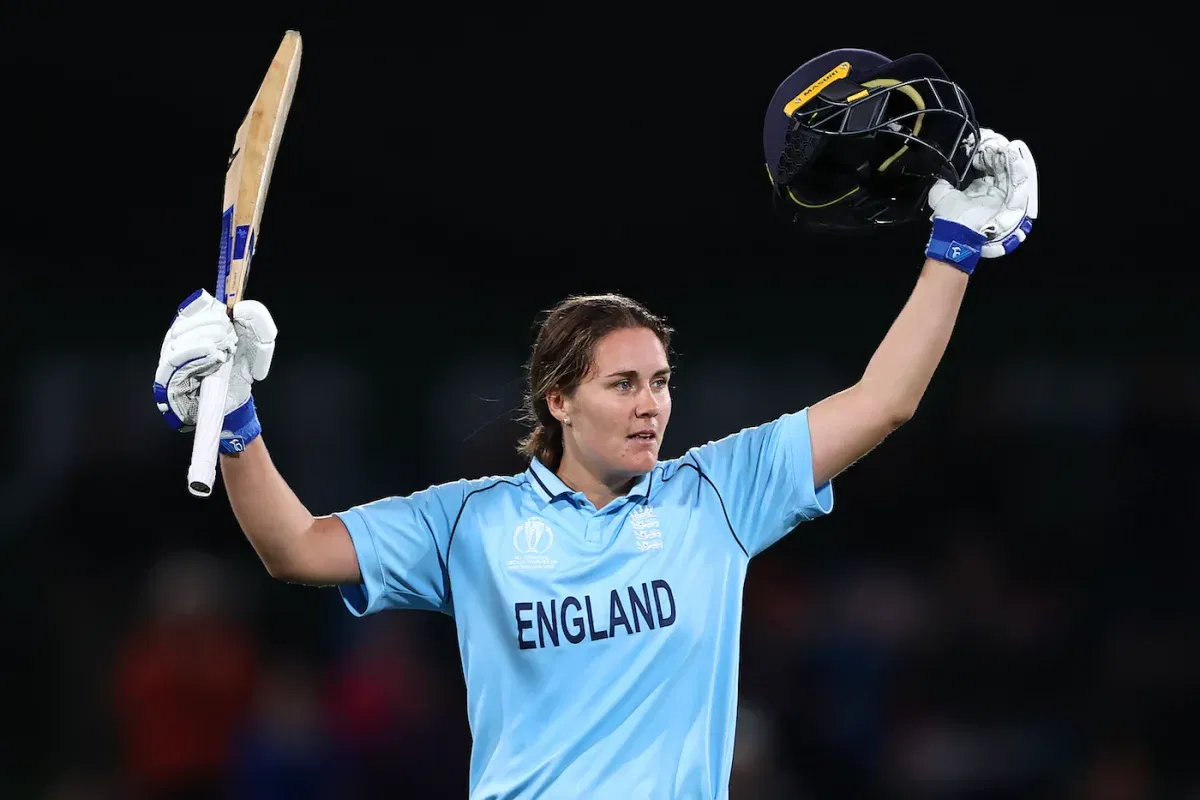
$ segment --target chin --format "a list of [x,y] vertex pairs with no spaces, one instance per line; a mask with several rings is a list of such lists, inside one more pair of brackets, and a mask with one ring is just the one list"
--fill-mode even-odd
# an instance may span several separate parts
[[625,468],[631,473],[640,475],[653,470],[657,463],[658,459],[658,449],[653,449],[627,455],[624,461]]

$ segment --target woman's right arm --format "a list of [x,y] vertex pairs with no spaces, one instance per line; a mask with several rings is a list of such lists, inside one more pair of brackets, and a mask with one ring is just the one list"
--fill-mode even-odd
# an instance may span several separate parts
[[189,295],[179,306],[161,346],[153,387],[157,409],[172,428],[186,433],[195,429],[201,379],[228,358],[233,358],[224,424],[229,432],[228,447],[223,439],[220,461],[224,484],[237,520],[270,575],[283,581],[314,585],[358,585],[362,580],[356,548],[346,525],[336,516],[315,518],[290,489],[273,464],[263,440],[251,390],[253,383],[267,378],[273,358],[278,329],[264,304],[249,299],[236,303],[230,315],[225,305],[202,288]]
[[314,517],[296,496],[275,467],[261,435],[252,441],[237,455],[221,454],[220,461],[223,481],[235,515],[243,531],[271,576],[286,582],[320,586],[358,584],[362,580],[356,551],[345,524],[336,516]]

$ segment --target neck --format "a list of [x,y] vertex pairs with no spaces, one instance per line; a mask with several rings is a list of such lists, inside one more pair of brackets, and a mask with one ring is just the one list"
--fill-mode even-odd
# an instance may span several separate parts
[[580,461],[565,454],[555,474],[572,490],[583,492],[595,508],[601,509],[617,498],[626,494],[637,480],[626,476],[604,478],[587,469]]

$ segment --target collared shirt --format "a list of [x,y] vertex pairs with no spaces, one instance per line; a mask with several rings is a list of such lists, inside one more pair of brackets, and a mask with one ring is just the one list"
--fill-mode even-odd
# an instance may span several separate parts
[[524,473],[438,484],[408,496],[381,499],[340,513],[356,549],[363,578],[361,585],[339,587],[348,610],[358,616],[395,608],[441,611],[455,618],[473,739],[469,793],[470,798],[727,798],[735,730],[743,586],[749,561],[800,524],[833,511],[833,485],[814,486],[807,409],[690,449],[680,458],[661,461],[626,494],[599,510],[536,459]]

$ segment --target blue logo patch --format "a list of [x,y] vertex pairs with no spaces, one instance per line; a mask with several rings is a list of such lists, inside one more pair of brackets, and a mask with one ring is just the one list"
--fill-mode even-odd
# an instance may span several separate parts
[[980,252],[968,245],[955,241],[951,241],[946,248],[946,252],[947,258],[956,263],[962,263]]

